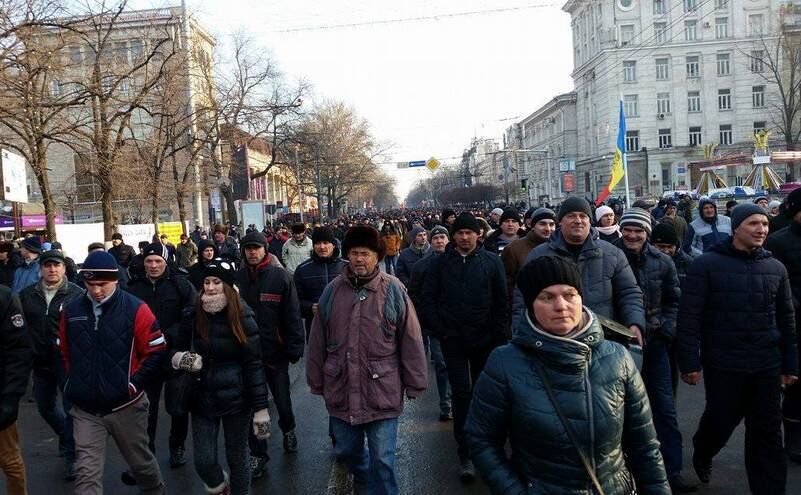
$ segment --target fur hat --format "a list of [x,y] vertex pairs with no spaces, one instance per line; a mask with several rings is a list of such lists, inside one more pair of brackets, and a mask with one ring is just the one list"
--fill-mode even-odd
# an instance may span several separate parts
[[315,228],[312,234],[312,243],[315,244],[321,242],[327,242],[336,245],[336,238],[332,230],[327,227],[321,226]]
[[522,294],[526,309],[530,311],[533,302],[542,290],[553,285],[565,284],[576,288],[580,295],[582,286],[580,273],[576,264],[570,260],[556,256],[542,256],[536,258],[525,265],[517,275],[517,286]]
[[447,208],[442,210],[442,218],[441,216],[442,221],[444,221],[451,216],[456,216],[456,212],[452,209]]
[[119,279],[119,266],[112,255],[104,251],[93,251],[85,258],[82,269],[78,271],[83,274],[84,280],[92,280],[115,281]]
[[450,230],[454,233],[464,229],[473,231],[480,235],[481,231],[480,225],[472,213],[468,212],[461,212],[457,217]]
[[350,228],[345,235],[342,244],[343,257],[347,257],[350,249],[357,247],[364,247],[377,253],[379,261],[383,259],[385,254],[385,244],[379,232],[374,227],[366,225],[357,225]]

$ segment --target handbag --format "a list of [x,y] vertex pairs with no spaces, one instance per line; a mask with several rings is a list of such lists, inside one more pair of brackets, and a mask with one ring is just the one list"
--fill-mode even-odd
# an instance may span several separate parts
[[[165,382],[165,410],[172,416],[183,416],[188,414],[190,408],[194,402],[196,397],[199,381],[199,374],[188,371],[178,370]],[[194,352],[194,330],[192,333],[190,348],[190,352]]]

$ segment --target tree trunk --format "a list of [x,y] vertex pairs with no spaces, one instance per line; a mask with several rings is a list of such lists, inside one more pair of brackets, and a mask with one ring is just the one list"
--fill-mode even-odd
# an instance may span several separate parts
[[43,143],[37,143],[34,157],[37,163],[32,167],[36,174],[37,181],[41,191],[46,219],[46,228],[48,239],[52,242],[57,240],[55,221],[56,212],[49,179],[48,176],[48,166],[46,152]]
[[221,194],[223,197],[221,202],[224,206],[227,211],[227,220],[229,224],[238,225],[239,222],[235,204],[234,202],[232,186],[230,185],[224,185],[220,187]]
[[109,243],[114,232],[116,224],[113,209],[113,198],[112,183],[110,179],[111,170],[106,160],[101,157],[98,162],[98,176],[100,184],[100,195],[103,223],[104,240]]
[[[180,180],[180,175],[178,171],[177,160],[174,153],[171,157],[171,162],[173,174],[173,178],[176,195],[177,204],[178,204],[179,217],[182,227],[182,232],[187,235],[189,234],[186,223],[186,208],[184,203],[185,199],[185,195],[184,191],[185,183]],[[196,219],[196,224],[200,224],[199,219]]]

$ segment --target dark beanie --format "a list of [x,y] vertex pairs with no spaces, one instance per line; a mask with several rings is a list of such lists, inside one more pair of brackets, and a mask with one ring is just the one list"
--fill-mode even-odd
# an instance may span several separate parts
[[505,208],[500,218],[499,223],[501,224],[505,221],[510,219],[516,221],[519,225],[520,221],[520,216],[517,210],[513,208]]
[[374,227],[367,225],[357,225],[350,228],[345,235],[342,244],[343,257],[347,257],[349,250],[356,247],[364,247],[377,253],[379,261],[383,259],[385,254],[385,244],[379,232]]
[[36,253],[41,253],[42,249],[41,238],[38,236],[32,236],[22,240],[21,245],[23,247],[29,251]]
[[556,215],[552,210],[547,208],[542,207],[535,210],[530,217],[532,225],[536,225],[539,221],[548,219],[552,220],[556,220]]
[[755,214],[760,214],[769,219],[770,218],[768,212],[762,207],[753,203],[743,203],[734,208],[731,213],[731,228],[733,233],[745,219]]
[[118,232],[119,233],[114,233],[111,238],[113,240],[123,240],[123,238],[122,234]]
[[110,254],[104,251],[92,251],[86,258],[80,271],[85,280],[98,280],[111,281],[118,280],[119,276],[119,267],[114,257]]
[[574,262],[558,256],[541,256],[526,264],[519,272],[517,278],[517,286],[522,294],[526,309],[530,311],[533,302],[542,290],[553,285],[564,284],[575,287],[581,295],[581,276],[577,266]]
[[204,250],[209,247],[213,248],[215,259],[219,253],[215,243],[210,239],[201,239],[198,244],[198,251],[201,255]]
[[653,229],[651,236],[651,242],[654,244],[662,244],[679,245],[679,240],[675,229],[673,225],[666,223],[658,223]]
[[530,219],[535,211],[538,209],[534,207],[530,207],[524,214],[523,218],[526,220]]
[[150,243],[143,251],[143,257],[146,258],[153,255],[158,256],[167,261],[169,257],[169,252],[166,245],[159,243]]
[[332,230],[327,227],[322,226],[314,229],[312,236],[312,240],[313,244],[321,242],[328,242],[332,244],[336,244],[336,238]]
[[445,235],[449,240],[450,238],[450,233],[449,233],[447,228],[438,225],[438,226],[433,227],[430,232],[430,236],[432,239],[437,235]]
[[456,216],[456,214],[454,210],[445,208],[447,209],[442,209],[442,219],[443,221],[447,219],[448,217],[452,216]]
[[216,277],[223,281],[226,284],[233,287],[235,282],[236,268],[234,264],[226,260],[219,258],[217,258],[212,260],[202,268],[203,278],[211,276]]
[[563,201],[559,209],[557,221],[559,222],[568,214],[574,212],[580,212],[585,213],[589,218],[593,215],[588,201],[584,198],[577,196],[571,196]]
[[410,243],[414,243],[415,240],[417,235],[421,233],[425,233],[426,231],[427,230],[420,226],[415,226],[408,234],[408,239]]
[[788,217],[793,218],[801,209],[801,187],[795,189],[786,197],[785,202],[785,213]]
[[461,212],[457,217],[451,228],[451,233],[456,233],[457,231],[465,229],[473,231],[480,235],[481,231],[479,223],[471,212]]
[[291,232],[294,234],[300,234],[305,232],[306,228],[306,226],[302,223],[296,223],[291,226]]

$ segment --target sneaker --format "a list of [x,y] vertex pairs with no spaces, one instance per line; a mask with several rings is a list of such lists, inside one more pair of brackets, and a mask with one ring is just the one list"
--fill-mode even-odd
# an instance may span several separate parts
[[442,422],[452,421],[453,419],[453,415],[451,411],[444,411],[440,413],[439,417],[439,421]]
[[298,444],[296,435],[294,430],[290,430],[284,434],[283,443],[283,448],[286,453],[293,453],[297,452],[298,448]]
[[266,468],[268,460],[268,457],[256,456],[251,456],[251,479],[258,479],[264,476],[267,472]]
[[460,463],[460,478],[461,482],[466,484],[471,483],[475,480],[476,476],[475,468],[471,460],[467,459],[463,459]]
[[692,460],[693,466],[698,477],[701,482],[706,484],[710,482],[711,476],[712,467],[712,463],[711,459],[703,459],[694,452]]
[[129,486],[133,486],[137,485],[137,482],[135,478],[131,475],[129,471],[124,471],[121,475],[121,480],[125,485]]
[[178,446],[170,449],[170,453],[169,464],[171,468],[177,468],[182,466],[186,464],[185,450],[184,446]]
[[64,479],[67,481],[72,482],[76,480],[76,478],[74,462],[70,461],[65,461],[65,470]]
[[681,474],[678,474],[669,478],[669,483],[672,493],[674,494],[693,493],[698,491],[697,485],[691,483],[683,478]]

